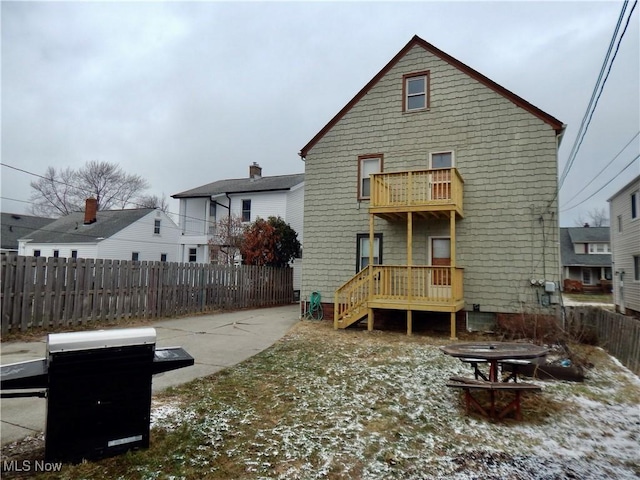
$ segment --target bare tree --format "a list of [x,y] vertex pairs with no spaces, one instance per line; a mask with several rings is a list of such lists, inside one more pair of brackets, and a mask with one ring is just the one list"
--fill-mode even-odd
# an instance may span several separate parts
[[77,189],[74,184],[75,180],[75,173],[72,169],[68,168],[59,171],[52,167],[48,167],[44,175],[39,180],[30,182],[31,187],[35,190],[32,194],[30,199],[32,203],[31,210],[33,214],[49,217],[62,216],[81,209],[82,205],[78,198]]
[[98,199],[98,210],[107,210],[115,208],[125,208],[148,187],[146,180],[139,176],[125,173],[117,164],[106,162],[90,161],[77,171],[70,168],[58,171],[53,167],[49,167],[43,176],[30,184],[33,191],[30,199],[32,203],[31,211],[36,215],[51,216],[59,216],[82,210],[84,206],[86,198],[92,197]]
[[605,208],[595,208],[587,213],[586,216],[580,215],[575,221],[575,225],[580,227],[584,226],[599,227],[605,227],[609,226],[609,218],[607,212]]
[[210,261],[217,264],[232,265],[239,256],[240,250],[244,237],[244,227],[241,217],[232,215],[223,217],[213,227],[212,235],[208,242],[210,254]]
[[154,208],[159,209],[164,212],[168,214],[169,205],[165,194],[163,193],[161,198],[156,195],[144,195],[137,198],[136,205],[141,208]]

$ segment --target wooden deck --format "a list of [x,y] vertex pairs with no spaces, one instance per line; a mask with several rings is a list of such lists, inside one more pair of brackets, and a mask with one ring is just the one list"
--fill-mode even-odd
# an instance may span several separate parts
[[447,216],[453,211],[459,218],[463,217],[463,181],[456,168],[447,169],[432,169],[373,174],[371,196],[369,211],[370,213],[392,221],[396,219],[405,218],[409,211],[425,218]]
[[457,312],[464,307],[463,286],[463,269],[451,267],[415,266],[401,265],[369,265],[337,290],[335,295],[334,328],[345,328],[368,315],[371,309],[384,309],[447,312]]

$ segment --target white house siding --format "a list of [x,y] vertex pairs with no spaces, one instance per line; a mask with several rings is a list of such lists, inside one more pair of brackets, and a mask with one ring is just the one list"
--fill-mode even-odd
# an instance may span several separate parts
[[[308,152],[305,163],[305,200],[303,296],[307,297],[312,291],[320,291],[324,301],[332,302],[334,291],[355,273],[356,234],[368,232],[368,201],[357,201],[358,155],[382,153],[384,157],[384,172],[428,168],[429,153],[453,149],[457,166],[464,181],[464,219],[457,221],[457,266],[464,267],[464,295],[467,305],[478,304],[483,312],[519,312],[526,306],[537,306],[537,290],[530,286],[530,278],[559,282],[558,220],[555,193],[557,174],[557,144],[555,131],[549,125],[464,73],[416,45],[329,131]],[[403,74],[430,70],[431,107],[427,112],[401,113]],[[375,219],[375,231],[383,234],[383,264],[406,264],[406,225]],[[413,242],[414,264],[427,263],[427,237],[448,234],[449,222],[415,220]]]
[[302,245],[303,239],[303,226],[304,212],[303,208],[304,200],[304,183],[303,183],[291,189],[288,193],[286,201],[286,207],[285,220],[298,235],[298,239]]
[[42,257],[53,257],[56,249],[58,252],[58,257],[65,258],[72,258],[72,251],[77,251],[77,258],[97,258],[97,244],[38,244],[19,242],[19,255],[30,256],[34,256],[34,251],[39,250]]
[[208,228],[209,202],[210,202],[209,198],[184,198],[180,200],[180,225],[183,235],[203,235],[207,233]]
[[[161,261],[161,254],[166,254],[168,263],[178,261],[177,252],[178,248],[179,228],[167,215],[159,210],[151,212],[109,238],[104,240],[98,244],[97,258],[131,260],[133,252],[139,252],[138,261]],[[154,222],[157,219],[161,220],[160,234],[154,234]]]
[[[634,272],[633,255],[640,255],[640,177],[639,176],[613,196],[610,200],[610,223],[613,276],[614,302],[618,311],[630,309],[640,314],[640,282],[634,279]],[[636,219],[631,218],[631,194],[636,192],[637,214]],[[619,215],[622,221],[622,232],[619,231],[618,220]]]
[[287,191],[280,191],[276,192],[257,192],[234,194],[230,195],[231,199],[231,214],[235,216],[242,216],[242,200],[251,200],[251,210],[250,221],[253,222],[259,217],[265,219],[271,216],[279,216],[286,220]]

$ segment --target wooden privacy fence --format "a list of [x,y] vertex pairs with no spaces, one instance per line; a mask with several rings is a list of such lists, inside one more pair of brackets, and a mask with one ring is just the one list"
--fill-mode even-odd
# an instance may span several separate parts
[[640,376],[640,320],[596,307],[572,307],[566,309],[566,325],[569,331],[575,334],[591,337],[595,336],[598,345],[604,348],[624,365],[636,374]]
[[10,331],[24,331],[33,327],[47,328],[67,325],[132,318],[157,318],[199,313],[220,309],[231,309],[277,305],[291,303],[293,296],[293,276],[291,267],[225,266],[208,264],[122,261],[116,260],[28,257],[12,254],[2,256],[0,304],[2,308],[1,329],[3,334]]

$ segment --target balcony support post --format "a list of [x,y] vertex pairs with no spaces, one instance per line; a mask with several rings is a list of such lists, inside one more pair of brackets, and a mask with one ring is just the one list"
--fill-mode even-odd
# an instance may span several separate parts
[[412,310],[408,309],[410,310],[407,310],[407,335],[410,336],[412,335]]
[[[374,293],[374,271],[373,265],[374,255],[373,251],[374,247],[374,223],[375,215],[371,214],[369,216],[369,259],[368,266],[369,264],[368,295],[368,299],[371,299]],[[368,316],[367,321],[368,331],[372,331],[374,323],[374,316],[372,308],[368,308]]]
[[450,312],[450,339],[453,340],[457,340],[456,331],[456,312]]

